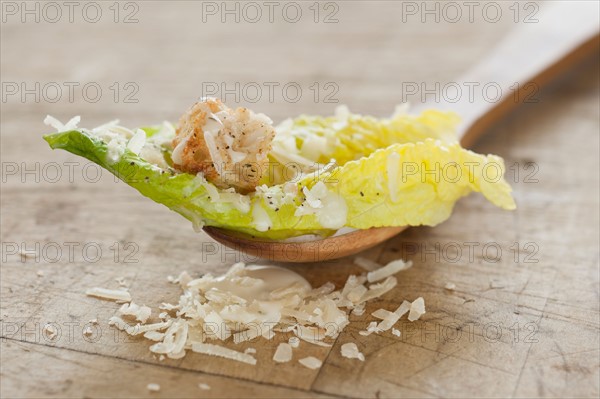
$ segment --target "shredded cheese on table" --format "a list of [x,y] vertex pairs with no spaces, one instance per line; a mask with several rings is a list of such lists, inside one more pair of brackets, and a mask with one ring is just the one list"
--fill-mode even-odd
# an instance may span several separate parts
[[161,391],[160,390],[160,385],[155,383],[151,383],[147,385],[147,387],[148,391],[155,392]]
[[363,353],[360,352],[356,344],[354,343],[346,343],[341,346],[341,352],[342,356],[351,359],[357,359],[361,361],[365,361],[365,357]]
[[314,357],[310,356],[299,360],[299,363],[306,367],[310,369],[317,369],[321,367],[322,365],[322,361]]
[[273,357],[273,360],[278,363],[283,363],[288,362],[292,360],[292,346],[288,343],[280,343]]
[[131,296],[129,292],[121,290],[114,290],[96,287],[86,290],[86,295],[91,296],[97,297],[103,299],[118,301],[127,302],[131,302]]
[[[108,320],[110,325],[133,336],[141,335],[153,343],[148,349],[161,358],[181,359],[189,351],[205,355],[221,357],[250,365],[257,365],[256,349],[234,350],[233,346],[261,338],[271,339],[280,334],[294,334],[287,341],[279,344],[273,355],[273,361],[280,363],[290,362],[301,342],[328,348],[349,323],[349,314],[363,315],[366,303],[387,293],[397,285],[395,274],[410,267],[411,263],[398,260],[360,275],[351,275],[339,291],[331,282],[315,289],[296,272],[281,267],[235,264],[222,276],[204,275],[196,279],[183,271],[177,278],[169,276],[168,280],[173,284],[177,284],[184,290],[176,304],[162,303],[160,315],[152,317],[152,308],[131,302],[131,295],[127,291],[92,288],[85,294],[126,303]],[[425,311],[424,298],[418,298],[413,302],[404,301],[396,310],[377,309],[370,314],[380,321],[370,321],[365,331],[358,332],[363,336],[392,330],[393,335],[400,336],[400,332],[393,327],[407,312],[409,321],[417,320]],[[365,357],[354,342],[341,345],[342,356],[364,361]],[[322,361],[309,355],[297,361],[312,370],[321,367]]]

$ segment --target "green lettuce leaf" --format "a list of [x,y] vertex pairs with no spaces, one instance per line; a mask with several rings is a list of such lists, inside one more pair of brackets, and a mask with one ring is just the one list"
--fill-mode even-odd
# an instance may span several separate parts
[[[382,120],[354,115],[325,118],[304,116],[284,123],[277,129],[280,149],[288,147],[288,153],[301,162],[326,163],[333,158],[335,162],[312,173],[301,174],[294,181],[283,181],[280,176],[269,175],[256,192],[246,195],[219,189],[199,176],[178,172],[170,168],[161,168],[146,161],[128,149],[115,161],[110,159],[108,144],[90,131],[80,129],[46,135],[45,139],[53,149],[59,148],[84,157],[106,169],[147,197],[177,212],[192,222],[197,229],[205,225],[224,228],[267,239],[280,239],[307,234],[330,235],[343,226],[363,229],[382,226],[435,225],[448,218],[456,201],[471,192],[480,192],[495,205],[507,209],[515,209],[510,187],[503,178],[504,166],[502,159],[492,155],[483,156],[461,148],[453,134],[458,119],[455,114],[429,111],[417,116],[399,115]],[[144,128],[148,136],[155,134],[159,128]],[[289,160],[272,154],[275,162],[283,163]]]

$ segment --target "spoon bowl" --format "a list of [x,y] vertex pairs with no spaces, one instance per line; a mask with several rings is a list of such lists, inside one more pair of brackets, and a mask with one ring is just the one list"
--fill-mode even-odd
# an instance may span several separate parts
[[295,263],[325,261],[339,258],[357,253],[372,247],[402,232],[406,227],[384,227],[361,230],[354,230],[344,234],[336,235],[323,239],[317,239],[302,241],[275,241],[253,238],[247,235],[229,230],[212,227],[204,227],[204,231],[216,241],[224,245],[249,255],[274,261]]

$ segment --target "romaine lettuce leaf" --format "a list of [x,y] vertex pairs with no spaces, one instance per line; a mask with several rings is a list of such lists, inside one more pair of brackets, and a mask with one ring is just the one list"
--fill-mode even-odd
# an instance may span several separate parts
[[[45,139],[52,148],[60,148],[84,157],[105,168],[144,195],[181,214],[199,228],[206,225],[224,228],[268,239],[279,239],[306,234],[330,235],[343,226],[362,229],[384,226],[435,225],[448,218],[456,201],[473,191],[480,192],[492,203],[505,209],[515,209],[510,186],[503,180],[504,166],[502,159],[493,155],[483,156],[461,148],[453,134],[458,119],[454,114],[429,111],[418,116],[398,115],[384,120],[354,115],[325,118],[304,116],[278,126],[278,139],[283,139],[299,159],[320,163],[335,159],[335,164],[301,176],[293,182],[271,178],[253,193],[245,195],[217,188],[202,177],[159,167],[146,161],[126,148],[116,162],[108,157],[108,144],[88,130],[80,129],[46,135]],[[158,128],[143,128],[149,137],[156,132]],[[318,151],[310,148],[317,141]],[[277,157],[277,163],[286,161]]]

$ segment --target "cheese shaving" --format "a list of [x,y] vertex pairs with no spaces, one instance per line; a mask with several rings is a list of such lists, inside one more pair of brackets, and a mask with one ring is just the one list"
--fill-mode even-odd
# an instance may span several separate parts
[[316,345],[325,347],[329,347],[332,345],[321,341],[319,338],[323,336],[324,330],[310,326],[297,325],[294,331],[297,337],[306,342]]
[[143,323],[147,321],[151,314],[151,308],[144,306],[140,306],[132,302],[130,303],[126,303],[119,309],[119,313],[126,316],[132,316],[139,321]]
[[146,143],[146,132],[141,129],[137,129],[133,136],[128,142],[126,147],[132,152],[137,155],[139,155],[142,149]]
[[276,350],[275,354],[274,352],[273,360],[278,363],[283,363],[288,362],[292,360],[292,347],[290,344],[286,343],[280,343]]
[[409,269],[412,265],[412,261],[405,262],[400,259],[392,261],[385,266],[381,268],[372,271],[367,274],[367,280],[370,282],[376,282],[384,279],[403,270]]
[[156,392],[160,391],[160,385],[155,383],[151,383],[147,385],[147,390],[152,392]]
[[351,313],[356,316],[361,316],[364,314],[365,310],[366,303],[364,302],[359,304],[352,310],[352,312]]
[[310,369],[317,369],[321,367],[322,365],[322,361],[314,357],[310,356],[299,360],[299,363],[306,367]]
[[172,323],[171,321],[142,325],[141,324],[131,325],[121,318],[117,316],[114,316],[109,319],[109,325],[114,326],[119,329],[126,332],[131,335],[136,335],[143,334],[149,331],[153,331],[162,330],[170,327]]
[[43,329],[43,330],[47,337],[51,339],[52,340],[57,336],[58,332],[56,328],[51,324],[46,324]]
[[365,361],[365,357],[364,354],[359,351],[357,345],[354,343],[346,343],[341,346],[341,352],[342,356],[351,359],[357,359],[361,361]]
[[451,282],[447,282],[444,287],[446,290],[450,290],[451,291],[456,289],[456,285],[455,284]]
[[366,258],[362,257],[356,257],[354,260],[354,264],[355,264],[360,267],[369,272],[373,271],[382,267],[382,265],[381,265],[376,262]]
[[94,287],[86,291],[86,296],[93,296],[98,298],[117,301],[130,302],[131,300],[131,296],[129,292],[121,290],[116,290]]
[[81,119],[81,116],[76,116],[69,120],[66,124],[62,124],[59,120],[49,115],[48,114],[44,120],[44,124],[51,127],[55,128],[58,132],[62,132],[77,129],[77,126]]
[[150,330],[152,331],[147,331],[142,335],[146,338],[153,341],[162,341],[164,338],[165,334],[154,330]]
[[198,386],[201,390],[210,390],[211,388],[208,384],[204,383],[199,383]]
[[198,343],[192,343],[191,348],[193,352],[205,354],[229,359],[253,365],[255,365],[257,361],[254,357],[248,354],[230,349],[222,346],[212,344]]
[[[195,278],[183,271],[177,278],[169,276],[168,281],[181,287],[182,291],[177,304],[162,303],[159,307],[162,311],[154,323],[145,324],[152,316],[152,310],[146,306],[140,306],[132,302],[128,292],[99,289],[88,290],[88,295],[130,302],[121,306],[117,316],[110,317],[109,324],[131,335],[141,335],[153,342],[149,350],[162,358],[180,359],[189,351],[213,356],[217,356],[253,365],[257,362],[252,347],[243,352],[228,348],[225,341],[235,345],[264,338],[269,340],[279,333],[293,334],[289,341],[278,346],[273,358],[277,362],[289,362],[292,358],[292,349],[298,347],[301,340],[314,345],[330,347],[332,342],[349,323],[349,314],[363,315],[366,302],[387,293],[397,285],[397,279],[391,275],[396,271],[405,269],[410,262],[392,262],[382,268],[371,271],[371,285],[367,274],[349,276],[344,286],[338,290],[332,282],[313,289],[310,284],[295,272],[281,267],[234,264],[224,275],[216,276],[209,274]],[[395,312],[379,309],[372,314],[381,322],[371,322],[362,336],[389,330],[400,317],[410,310],[406,301]],[[308,357],[299,362],[310,368],[318,368],[321,364],[320,360]],[[130,323],[133,318],[138,323]],[[224,345],[216,345],[219,340]],[[417,305],[413,313],[418,311]]]
[[387,318],[394,313],[384,309],[378,309],[372,313],[372,317],[373,316],[381,320],[383,320]]
[[368,291],[364,293],[364,294],[357,303],[362,303],[373,299],[379,297],[383,295],[392,289],[397,285],[397,280],[395,277],[391,276],[386,278],[383,282],[379,284],[375,284],[370,286]]
[[419,319],[422,315],[426,313],[424,299],[421,297],[419,297],[411,304],[409,313],[408,318],[409,321],[414,321]]
[[378,324],[377,329],[380,332],[389,330],[404,314],[408,313],[411,308],[411,303],[407,301],[403,301],[403,303],[393,312],[388,312],[381,322]]
[[367,336],[373,333],[379,332],[379,331],[377,327],[377,322],[370,322],[366,330],[359,331],[359,334],[365,336]]

